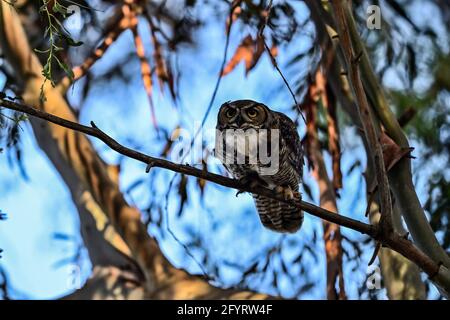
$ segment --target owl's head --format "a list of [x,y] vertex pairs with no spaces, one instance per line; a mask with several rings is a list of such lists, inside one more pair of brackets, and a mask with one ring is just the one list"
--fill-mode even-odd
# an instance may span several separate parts
[[268,107],[261,103],[251,100],[237,100],[235,101],[230,101],[223,104],[220,109],[218,114],[217,129],[223,130],[224,129],[241,129],[256,128],[254,129],[263,128],[269,128],[270,124],[272,121],[272,112]]

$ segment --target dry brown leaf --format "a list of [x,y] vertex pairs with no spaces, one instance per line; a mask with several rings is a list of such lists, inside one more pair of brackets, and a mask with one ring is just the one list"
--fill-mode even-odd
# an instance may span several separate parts
[[254,42],[251,35],[247,35],[242,41],[240,45],[237,48],[233,56],[226,66],[223,71],[222,76],[229,74],[241,61],[244,61],[246,66],[246,71],[250,68],[252,64],[254,52]]
[[403,148],[397,145],[386,133],[382,132],[380,139],[381,147],[382,145],[383,156],[385,167],[387,171],[390,171],[403,157],[408,156],[412,152],[413,148]]
[[274,58],[278,56],[278,47],[276,45],[272,45],[272,46],[270,50],[271,54]]
[[141,74],[145,90],[149,101],[152,119],[153,124],[155,128],[157,128],[157,124],[155,112],[153,102],[152,96],[152,92],[153,88],[151,67],[145,56],[145,51],[142,39],[138,33],[137,27],[137,23],[132,26],[131,30],[133,34],[134,42],[136,50],[136,53],[140,61],[141,69]]
[[167,71],[166,64],[166,63],[163,57],[162,52],[161,46],[154,30],[154,26],[150,21],[151,33],[152,43],[154,48],[153,55],[155,62],[155,69],[159,84],[161,92],[163,92],[163,86],[165,82],[168,82],[169,78]]
[[265,50],[264,41],[264,37],[258,37],[254,40],[251,35],[247,35],[242,41],[236,50],[233,56],[228,63],[224,69],[222,76],[224,76],[232,72],[241,61],[244,61],[245,65],[245,73],[246,75],[255,67]]
[[[403,148],[399,146],[384,132],[381,133],[380,141],[382,149],[383,155],[384,164],[387,172],[389,172],[399,161],[405,157],[410,157],[411,152],[415,148]],[[377,187],[377,182],[378,181],[374,180],[368,189],[370,193],[374,193]]]
[[250,70],[251,71],[254,67],[255,67],[259,60],[261,56],[264,52],[265,48],[264,43],[264,38],[260,36],[258,36],[255,44],[254,45],[254,50],[252,62],[249,68],[246,68],[246,76]]

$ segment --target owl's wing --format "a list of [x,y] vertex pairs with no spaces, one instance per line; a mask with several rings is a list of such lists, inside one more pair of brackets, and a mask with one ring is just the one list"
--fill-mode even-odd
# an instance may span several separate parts
[[292,165],[299,174],[301,179],[303,173],[304,159],[303,149],[301,144],[301,140],[298,133],[294,122],[287,116],[282,113],[277,112],[279,119],[279,124],[281,133],[281,137],[285,140],[286,145],[289,151],[289,159]]

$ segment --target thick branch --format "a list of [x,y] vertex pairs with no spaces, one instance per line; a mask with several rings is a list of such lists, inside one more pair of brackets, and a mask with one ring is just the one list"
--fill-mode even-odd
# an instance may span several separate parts
[[[145,163],[150,167],[158,167],[167,169],[176,172],[193,176],[207,180],[223,186],[265,196],[282,202],[286,202],[283,196],[274,193],[270,190],[263,187],[256,186],[254,187],[245,185],[234,179],[229,178],[209,172],[187,165],[177,164],[167,160],[153,157],[132,149],[126,147],[120,144],[108,135],[102,131],[92,122],[90,127],[71,121],[67,120],[32,107],[7,100],[0,99],[0,106],[28,114],[48,121],[55,124],[98,138],[114,150],[121,154]],[[377,234],[374,227],[353,219],[341,216],[307,202],[295,200],[295,205],[311,214],[321,218],[355,230],[373,237]]]
[[[378,254],[379,259],[385,287],[386,287],[389,299],[394,300],[411,300],[426,299],[426,290],[425,285],[420,276],[420,271],[415,264],[398,253],[387,248],[381,248]],[[399,210],[397,205],[394,205],[393,210],[393,222],[395,230],[402,234],[406,234],[406,231],[403,227]],[[378,205],[376,201],[372,201],[370,207],[370,221],[374,224],[378,223],[380,216]]]
[[[440,245],[427,219],[414,188],[412,180],[410,158],[404,157],[397,165],[396,170],[389,171],[389,176],[390,184],[396,199],[409,230],[414,241],[423,251],[437,262],[442,263],[448,268],[450,268],[450,258]],[[389,106],[384,92],[375,74],[365,47],[358,33],[355,21],[353,17],[351,9],[347,5],[343,5],[343,13],[348,24],[348,32],[351,38],[351,43],[355,51],[361,53],[360,64],[361,74],[371,105],[389,136],[401,147],[405,148],[409,147],[408,140],[394,114]]]
[[[442,274],[447,273],[443,280],[443,286],[448,286],[449,282],[449,278],[447,262],[449,259],[440,246],[424,215],[416,194],[414,190],[411,178],[409,159],[405,158],[397,164],[396,170],[391,170],[390,177],[390,183],[393,190],[402,213],[410,230],[414,241],[418,243],[419,247],[437,262],[444,262],[447,268],[442,268]],[[336,63],[333,69],[334,76],[330,77],[331,85],[342,106],[352,115],[357,127],[361,127],[361,121],[356,113],[357,109],[352,97],[348,94],[349,90],[347,78],[341,76],[339,67]],[[317,28],[321,43],[328,41],[327,32],[332,40],[339,39],[333,29],[334,23],[329,19],[328,12],[322,9],[321,5],[314,1],[306,0]],[[348,21],[352,40],[356,52],[362,52],[360,48],[364,48],[355,27],[353,18],[346,5],[345,16]],[[367,84],[367,73],[372,74],[371,79],[377,82],[375,77],[373,77],[373,71],[367,61],[366,53],[364,51],[361,57],[362,78],[369,91],[373,88],[373,84]],[[379,103],[375,105],[371,92],[369,98],[372,107],[377,108],[383,108],[388,105]],[[337,50],[339,57],[344,61],[342,50]],[[369,152],[369,143],[365,143],[366,150]],[[367,142],[367,138],[363,135],[363,141]],[[358,43],[355,44],[356,39]]]
[[[329,67],[327,80],[342,108],[352,119],[356,128],[363,128],[357,113],[357,108],[348,86],[348,82],[347,77],[343,75],[338,59],[329,58],[337,55],[342,60],[342,52],[338,46],[338,41],[332,40],[336,34],[332,28],[334,24],[329,15],[317,1],[313,0],[306,0],[307,5],[311,12],[311,17],[315,24],[317,32],[317,36],[321,45],[323,53],[322,64]],[[380,263],[385,285],[387,289],[387,293],[390,299],[406,298],[425,299],[425,291],[424,284],[421,280],[420,271],[415,264],[398,253],[386,248],[381,248],[379,255]],[[373,103],[365,80],[367,73],[372,71],[367,71],[365,62],[364,61],[367,55],[363,54],[361,64],[363,80],[366,87],[372,107]],[[398,201],[393,208],[393,220],[395,230],[401,234],[406,234],[406,230],[398,228],[396,222],[396,214],[401,215],[401,212],[396,213],[396,209],[401,210]],[[360,135],[367,153],[369,149],[367,141],[363,132],[357,130],[358,135]],[[403,116],[399,118],[399,124],[406,123],[413,112],[408,112],[406,117]],[[379,207],[375,201],[369,208],[379,216]],[[372,224],[379,223],[379,217],[373,221],[374,214],[370,215]],[[369,178],[366,172],[365,178],[371,182],[375,181],[373,175]],[[405,159],[401,161],[409,161],[409,159]],[[350,27],[352,33],[352,25]],[[392,179],[390,182],[392,187]]]
[[347,3],[340,0],[333,0],[332,3],[339,32],[340,43],[344,54],[345,63],[348,70],[350,82],[351,82],[358,105],[359,116],[363,125],[365,133],[373,159],[377,181],[380,191],[380,203],[382,215],[380,221],[380,231],[388,233],[393,232],[392,221],[392,209],[389,184],[384,163],[382,150],[377,133],[373,124],[368,101],[361,81],[359,67],[360,52],[356,52],[352,45],[350,36],[348,32],[348,25],[344,11]]

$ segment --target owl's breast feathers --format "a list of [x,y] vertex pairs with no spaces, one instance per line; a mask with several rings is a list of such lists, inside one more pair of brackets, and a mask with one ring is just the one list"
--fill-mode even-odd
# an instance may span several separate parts
[[[274,149],[269,148],[270,152],[270,158],[278,155],[277,159],[270,159],[271,163],[261,163],[260,158],[259,146],[256,163],[248,163],[247,153],[245,163],[238,163],[236,150],[231,157],[231,163],[222,161],[227,170],[237,179],[257,174],[259,178],[267,184],[263,187],[274,189],[278,186],[291,189],[291,191],[298,193],[303,171],[304,160],[303,149],[301,145],[301,141],[294,123],[290,118],[283,114],[269,109],[271,114],[270,120],[254,130],[266,129],[270,132],[274,129],[278,129],[278,134],[279,138]],[[253,196],[261,222],[266,227],[277,232],[295,232],[299,230],[303,221],[303,214],[301,210],[296,207],[289,204],[254,194]],[[267,167],[273,165],[274,160],[277,164],[276,170],[272,170],[269,174],[262,174]],[[218,126],[218,130],[227,129],[227,127]],[[223,147],[226,145],[223,137]]]

